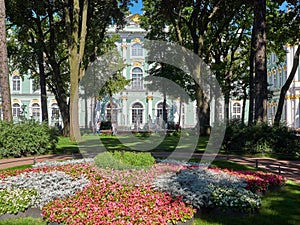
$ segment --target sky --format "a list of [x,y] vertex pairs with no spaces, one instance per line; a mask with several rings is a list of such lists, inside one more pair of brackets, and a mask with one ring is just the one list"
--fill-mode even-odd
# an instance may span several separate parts
[[[130,7],[130,12],[133,14],[137,14],[135,13],[142,14],[142,10],[143,6],[142,0],[138,0],[138,3],[134,3],[133,7]],[[283,10],[286,9],[287,4],[285,1],[280,8],[281,9]]]
[[130,12],[133,14],[137,14],[135,13],[142,14],[142,10],[141,10],[143,6],[142,1],[143,0],[138,0],[138,3],[134,3],[133,7],[130,7]]

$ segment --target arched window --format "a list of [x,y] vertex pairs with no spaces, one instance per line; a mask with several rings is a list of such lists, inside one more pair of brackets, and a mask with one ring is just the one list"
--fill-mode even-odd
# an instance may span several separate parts
[[16,117],[20,116],[21,112],[21,108],[19,103],[14,103],[12,107],[13,112],[13,116]]
[[111,103],[107,104],[106,111],[106,120],[114,122],[117,122],[118,113],[117,110],[117,105],[113,103],[113,115],[111,115],[111,108],[110,104]]
[[[156,116],[163,119],[163,103],[162,102],[158,104],[157,107],[157,112]],[[170,106],[166,105],[166,110],[167,116],[168,118],[169,111],[169,107]]]
[[20,91],[21,89],[21,80],[20,76],[13,76],[12,79],[12,90],[15,91]]
[[241,105],[239,103],[235,103],[233,104],[232,117],[234,119],[240,119],[241,117]]
[[39,117],[40,115],[40,105],[38,103],[34,103],[33,105],[32,103],[32,116],[35,117]]
[[134,69],[133,67],[132,74],[132,89],[143,89],[143,72],[141,68],[137,67],[135,67]]
[[136,44],[138,43],[132,45],[132,56],[143,56],[143,52],[142,45],[140,44]]
[[142,104],[138,103],[134,103],[136,104],[133,104],[132,109],[132,123],[136,124],[140,123],[139,124],[143,123],[143,108]]
[[58,107],[57,103],[53,103],[51,106],[51,119],[54,120],[58,120],[60,115],[59,111],[59,107]]

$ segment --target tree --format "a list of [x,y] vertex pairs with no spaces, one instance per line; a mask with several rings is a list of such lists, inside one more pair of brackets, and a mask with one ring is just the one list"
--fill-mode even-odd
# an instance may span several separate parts
[[102,97],[103,97],[106,95],[110,96],[109,97],[110,105],[110,118],[111,122],[115,122],[117,121],[112,121],[113,119],[114,111],[113,113],[114,107],[113,98],[113,94],[115,94],[124,89],[130,82],[131,81],[127,80],[126,79],[122,74],[121,70],[120,69],[119,71],[109,78],[99,92],[99,96]]
[[254,0],[254,12],[253,37],[255,38],[253,43],[255,44],[254,49],[255,55],[254,59],[255,71],[255,76],[254,80],[255,88],[255,101],[254,120],[257,122],[267,122],[267,75],[266,52],[266,0]]
[[300,48],[298,44],[294,57],[292,69],[285,83],[281,89],[280,93],[280,97],[277,110],[275,115],[274,124],[279,126],[281,118],[284,105],[285,97],[288,90],[294,78],[296,72],[299,66],[299,60]]
[[4,0],[0,0],[0,77],[1,91],[2,101],[3,119],[8,121],[12,121],[12,116],[11,99],[9,81],[8,66],[7,55],[6,36],[5,9],[5,4]]
[[[78,96],[78,80],[84,74],[83,71],[97,56],[102,54],[101,44],[105,39],[106,29],[109,24],[115,23],[120,25],[124,23],[124,15],[127,11],[127,6],[130,0],[117,1],[97,0],[93,1],[81,0],[52,1],[48,0],[39,1],[19,0],[9,1],[9,12],[8,19],[15,27],[26,29],[25,31],[34,34],[35,41],[41,46],[46,67],[46,79],[48,87],[55,95],[63,121],[64,127],[63,134],[70,137],[70,125],[72,130],[71,138],[75,140],[75,135],[79,136],[78,127],[76,106],[74,102]],[[21,45],[25,40],[18,39]],[[74,123],[70,124],[70,116]],[[71,98],[70,105],[67,97]],[[84,22],[88,19],[89,23]],[[69,89],[71,83],[71,91]]]
[[[268,37],[271,39],[270,44],[271,50],[276,53],[277,57],[279,58],[279,62],[285,61],[286,54],[286,50],[282,47],[285,45],[290,46],[295,49],[295,53],[293,61],[293,65],[289,75],[285,83],[282,87],[280,92],[280,96],[277,109],[274,120],[274,125],[279,125],[281,118],[283,110],[285,100],[285,96],[294,78],[296,72],[299,65],[299,44],[299,35],[300,5],[300,1],[290,0],[285,3],[287,4],[285,9],[276,10],[276,5],[274,2],[275,7],[268,7],[274,10],[270,10],[268,22],[274,26],[268,25]],[[281,4],[282,0],[277,3]]]
[[54,94],[58,104],[63,121],[64,127],[63,133],[66,137],[69,133],[69,108],[67,99],[68,95],[68,83],[67,72],[68,70],[66,66],[67,54],[65,47],[65,38],[66,34],[63,28],[64,21],[62,19],[62,4],[58,1],[55,2],[46,0],[36,2],[27,0],[21,1],[17,0],[13,0],[8,3],[7,19],[10,26],[10,30],[14,33],[14,37],[11,41],[11,55],[13,63],[17,66],[20,71],[27,73],[29,68],[36,79],[40,80],[42,110],[42,116],[46,119],[48,114],[46,110],[47,106],[46,99],[46,83],[49,88]]
[[[179,1],[181,0],[174,1],[168,0],[160,1],[143,1],[145,13],[144,17],[145,23],[150,24],[145,28],[148,28],[153,38],[156,32],[158,38],[160,38],[162,33],[167,33],[168,38],[167,40],[175,42],[191,50],[202,59],[211,59],[210,51],[213,46],[217,44],[216,40],[225,27],[228,27],[236,13],[238,12],[243,4],[241,1]],[[197,112],[200,124],[200,135],[206,135],[210,133],[210,113],[209,100],[208,96],[204,93],[202,88],[196,83],[200,83],[203,78],[201,74],[201,68],[194,68],[193,74],[196,81],[195,86],[195,97],[197,104]],[[153,27],[154,31],[150,31]]]

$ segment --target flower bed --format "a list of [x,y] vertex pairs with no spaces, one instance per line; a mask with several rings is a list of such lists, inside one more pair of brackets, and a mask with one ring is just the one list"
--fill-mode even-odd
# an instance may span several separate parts
[[[42,215],[46,221],[61,224],[176,224],[180,222],[191,221],[196,209],[212,208],[223,209],[233,209],[245,212],[252,212],[258,209],[261,203],[260,197],[253,193],[258,190],[266,190],[274,186],[282,186],[285,182],[284,178],[270,173],[243,171],[234,171],[226,169],[208,169],[206,165],[201,165],[164,161],[156,164],[148,169],[130,170],[112,170],[94,167],[92,159],[79,164],[77,160],[65,163],[52,162],[51,165],[45,164],[30,169],[10,171],[1,171],[0,176],[0,204],[10,205],[2,213],[8,212],[15,213],[30,207],[42,207]],[[9,200],[13,197],[22,196],[17,198],[19,207],[17,207]]]

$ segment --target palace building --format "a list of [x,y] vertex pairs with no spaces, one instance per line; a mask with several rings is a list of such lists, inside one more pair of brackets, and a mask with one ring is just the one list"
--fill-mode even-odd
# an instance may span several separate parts
[[[127,17],[127,24],[123,29],[116,31],[116,27],[112,26],[108,27],[108,35],[117,34],[121,37],[115,44],[117,49],[126,65],[122,72],[123,76],[131,83],[118,93],[113,95],[113,103],[111,107],[108,97],[104,96],[100,99],[95,97],[87,99],[81,99],[79,102],[79,111],[80,127],[85,128],[91,128],[96,121],[113,121],[119,130],[146,129],[162,129],[166,128],[163,122],[163,106],[164,94],[159,90],[152,91],[147,85],[147,77],[150,66],[146,60],[147,52],[143,47],[146,35],[146,31],[139,26],[139,14],[135,14]],[[16,69],[10,75],[10,80],[13,116],[15,122],[27,119],[33,119],[37,121],[41,121],[41,108],[39,86],[37,80],[31,79],[30,73],[21,76]],[[278,59],[274,53],[268,58],[268,77],[269,89],[273,94],[268,103],[268,122],[272,125],[276,111],[279,98],[280,90],[287,78],[291,70],[296,47],[287,45],[285,48],[287,52],[285,62],[278,64]],[[190,128],[195,126],[197,122],[195,101],[185,101],[175,96],[166,96],[166,115],[168,122],[175,124],[180,123],[181,128]],[[300,97],[300,71],[298,67],[293,81],[286,96],[286,99],[282,119],[291,129],[300,128],[300,123],[299,119],[300,109],[299,99]],[[58,106],[53,94],[48,91],[48,102],[49,124],[53,126],[62,123]],[[231,119],[241,119],[243,104],[241,100],[235,99],[231,99],[229,113]],[[0,114],[2,115],[1,105],[0,107]],[[247,111],[245,119],[247,120]],[[210,118],[214,118],[213,114]]]

